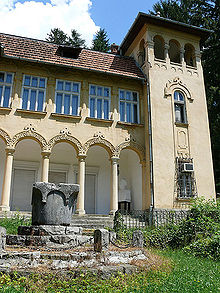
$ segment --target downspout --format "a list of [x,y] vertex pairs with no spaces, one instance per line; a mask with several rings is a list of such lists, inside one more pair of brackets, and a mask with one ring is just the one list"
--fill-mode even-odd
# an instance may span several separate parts
[[147,95],[148,113],[148,123],[149,141],[149,146],[150,164],[150,184],[151,196],[151,200],[150,211],[152,211],[154,207],[154,184],[153,167],[153,156],[152,139],[152,132],[151,107],[150,90],[150,84],[149,79],[146,80],[147,90]]

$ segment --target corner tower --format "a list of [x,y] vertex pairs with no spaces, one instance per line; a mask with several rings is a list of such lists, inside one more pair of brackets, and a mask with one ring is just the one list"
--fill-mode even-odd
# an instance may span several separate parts
[[208,37],[210,31],[174,21],[149,15],[140,12],[121,45],[121,55],[133,56],[147,77],[147,97],[148,105],[145,109],[145,116],[149,118],[149,126],[145,125],[146,132],[150,143],[149,155],[146,159],[152,162],[149,171],[151,179],[152,193],[151,206],[158,208],[182,208],[187,207],[190,199],[197,196],[203,196],[207,199],[215,199],[215,191],[210,139],[206,99],[200,51],[200,41]]

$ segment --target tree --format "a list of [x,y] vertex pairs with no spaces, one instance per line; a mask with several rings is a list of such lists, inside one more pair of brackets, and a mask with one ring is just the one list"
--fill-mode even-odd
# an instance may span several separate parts
[[203,52],[202,59],[206,91],[210,128],[212,147],[213,159],[215,178],[217,192],[220,193],[220,57],[220,0],[161,0],[153,5],[153,11],[150,11],[151,14],[155,14],[159,11],[162,18],[163,17],[212,30],[212,32],[206,42],[202,44],[201,48]]
[[62,30],[58,28],[53,28],[55,29],[51,29],[50,33],[48,34],[46,40],[53,43],[60,45],[63,45],[75,47],[85,47],[85,40],[81,38],[81,35],[74,29],[71,30],[71,36],[69,36],[62,31]]
[[92,45],[91,49],[97,51],[104,52],[108,52],[110,49],[110,45],[109,40],[107,34],[107,32],[103,29],[101,29],[96,33],[95,37],[92,42]]

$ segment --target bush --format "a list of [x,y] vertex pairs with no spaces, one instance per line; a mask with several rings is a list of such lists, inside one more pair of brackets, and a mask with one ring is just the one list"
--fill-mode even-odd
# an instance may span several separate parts
[[7,232],[7,234],[17,234],[17,230],[19,226],[26,226],[31,225],[31,219],[28,219],[23,216],[22,216],[18,213],[17,212],[14,216],[10,217],[5,216],[4,218],[0,218],[0,226],[5,227]]

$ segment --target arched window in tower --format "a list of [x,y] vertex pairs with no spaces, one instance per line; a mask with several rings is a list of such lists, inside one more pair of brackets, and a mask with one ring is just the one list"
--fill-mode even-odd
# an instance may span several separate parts
[[164,60],[165,59],[164,50],[164,43],[165,45],[164,39],[160,36],[156,35],[158,36],[155,36],[153,40],[154,42],[154,56],[156,59],[160,59]]
[[185,52],[184,53],[184,59],[186,63],[186,65],[196,67],[195,56],[195,48],[190,44],[186,44],[184,47]]
[[139,46],[138,62],[140,66],[141,65],[142,66],[144,64],[146,56],[145,52],[145,48],[144,46],[145,42],[144,39],[142,39]]
[[180,63],[180,44],[175,40],[170,40],[169,43],[169,49],[168,53],[169,53],[170,62],[176,63]]
[[187,123],[186,110],[185,103],[185,99],[183,94],[179,91],[175,91],[174,94],[174,104],[175,118],[175,122],[180,123]]

